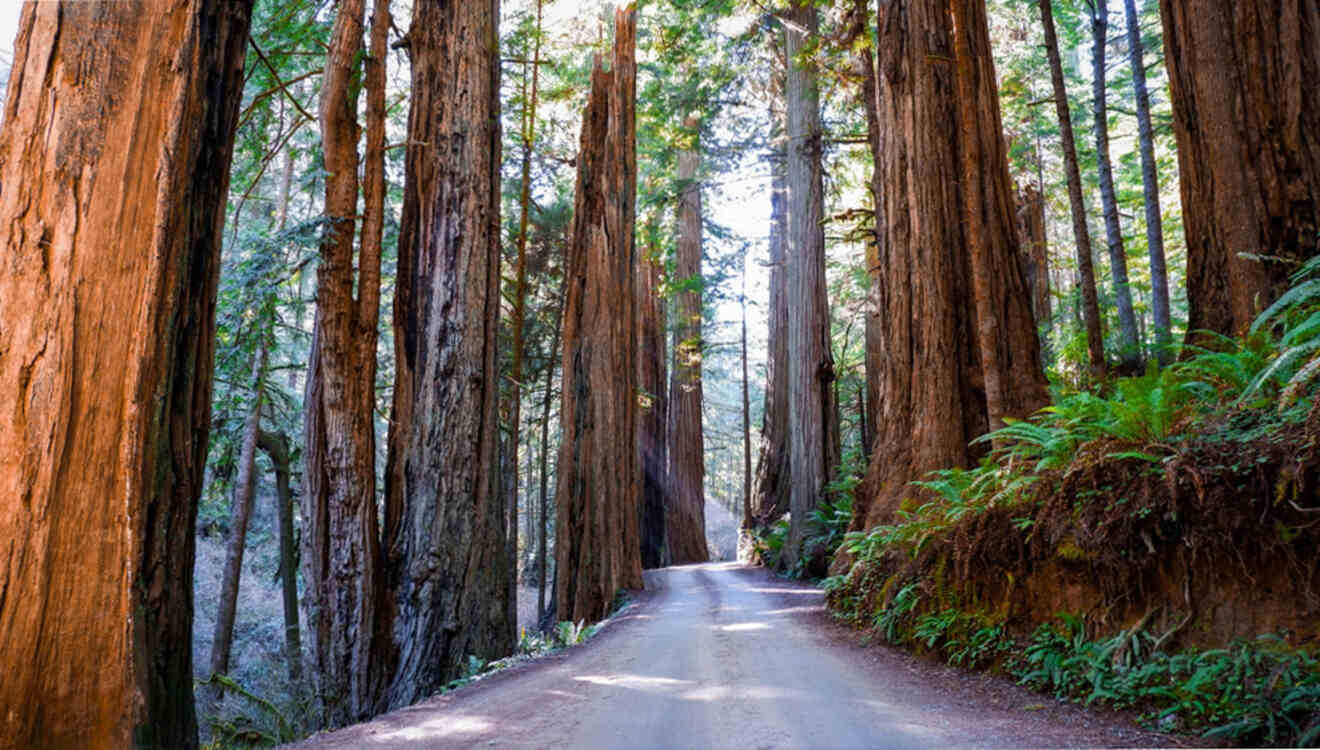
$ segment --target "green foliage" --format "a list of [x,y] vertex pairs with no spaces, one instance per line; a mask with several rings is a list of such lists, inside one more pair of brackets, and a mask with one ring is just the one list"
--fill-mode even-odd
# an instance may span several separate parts
[[1082,618],[1061,614],[1062,625],[1042,625],[1033,635],[1014,671],[1021,684],[1052,693],[1058,698],[1145,710],[1144,718],[1163,728],[1202,729],[1205,736],[1229,739],[1233,744],[1308,745],[1320,738],[1320,660],[1311,651],[1288,648],[1277,636],[1264,636],[1254,641],[1239,641],[1227,648],[1169,654],[1157,649],[1162,639],[1137,628],[1097,641],[1087,640]]
[[886,606],[876,613],[872,624],[881,631],[887,641],[894,644],[901,644],[905,639],[903,627],[906,621],[921,599],[918,582],[911,582],[897,592]]
[[230,676],[215,673],[208,680],[195,680],[197,687],[221,686],[228,694],[244,699],[246,705],[257,710],[254,717],[241,711],[235,715],[202,717],[210,722],[212,741],[205,746],[216,750],[231,748],[271,747],[300,739],[302,734],[285,714],[299,711],[297,706],[285,706],[283,710],[272,701],[249,691]]

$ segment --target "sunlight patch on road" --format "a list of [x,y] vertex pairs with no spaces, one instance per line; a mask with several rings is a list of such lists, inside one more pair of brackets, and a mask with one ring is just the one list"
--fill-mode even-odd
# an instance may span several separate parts
[[800,595],[816,597],[823,597],[825,591],[817,590],[790,588],[748,587],[741,588],[741,590],[759,593]]
[[592,684],[613,687],[621,687],[646,691],[657,692],[694,684],[692,681],[660,677],[656,677],[628,674],[617,674],[613,675],[585,675],[574,677],[575,680]]
[[719,625],[713,626],[715,630],[730,632],[739,632],[765,630],[773,628],[769,624],[762,622],[747,622],[724,625]]
[[494,726],[491,721],[479,716],[460,716],[439,718],[401,729],[375,734],[370,739],[374,742],[390,742],[398,740],[429,740],[458,735],[478,734],[491,730]]

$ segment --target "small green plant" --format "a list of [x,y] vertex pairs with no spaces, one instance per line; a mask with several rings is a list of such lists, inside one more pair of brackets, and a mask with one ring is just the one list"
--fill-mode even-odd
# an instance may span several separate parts
[[886,607],[877,612],[874,618],[874,624],[889,642],[895,644],[901,643],[904,639],[901,625],[916,606],[920,600],[919,583],[913,582],[900,589]]

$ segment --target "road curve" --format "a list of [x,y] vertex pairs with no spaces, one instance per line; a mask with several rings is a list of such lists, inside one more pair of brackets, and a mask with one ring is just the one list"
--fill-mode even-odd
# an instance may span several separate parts
[[820,632],[821,591],[771,578],[763,571],[726,563],[679,567],[647,572],[647,590],[588,644],[482,680],[470,686],[338,732],[313,737],[299,747],[326,749],[345,748],[547,747],[560,748],[918,748],[1148,744],[1149,734],[1112,728],[1115,722],[1101,721],[1100,733],[1066,718],[1022,713],[1023,705],[970,706],[927,684],[940,667],[878,665],[858,656],[861,651]]

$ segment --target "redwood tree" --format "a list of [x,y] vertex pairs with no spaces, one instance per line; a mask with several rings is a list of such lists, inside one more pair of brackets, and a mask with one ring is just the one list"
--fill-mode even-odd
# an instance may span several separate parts
[[[667,566],[670,561],[666,530],[667,480],[667,429],[668,407],[666,353],[665,341],[666,319],[661,287],[663,262],[658,242],[653,242],[637,268],[638,339],[638,389],[642,400],[637,433],[638,457],[641,473],[641,559],[644,569]],[[658,229],[648,225],[646,235],[651,239],[657,238]]]
[[398,279],[394,309],[396,376],[386,475],[386,538],[389,545],[390,587],[398,610],[394,618],[393,641],[397,660],[387,696],[391,707],[406,705],[436,692],[464,671],[470,655],[492,660],[511,653],[516,638],[506,599],[509,594],[503,501],[496,475],[496,334],[499,299],[499,195],[500,135],[498,121],[498,3],[494,0],[461,3],[421,0],[415,6],[408,41],[412,67],[412,98],[408,129],[404,196],[400,227]]
[[574,210],[566,253],[566,291],[563,325],[561,444],[558,465],[555,592],[557,615],[561,620],[594,621],[604,617],[618,589],[641,587],[639,516],[641,479],[636,450],[637,411],[637,309],[634,277],[638,260],[634,235],[636,165],[634,104],[636,11],[616,11],[613,57],[609,72],[596,57],[581,134]]
[[327,724],[342,725],[377,714],[387,644],[381,634],[384,595],[376,498],[374,407],[382,229],[384,218],[384,99],[386,42],[389,26],[388,0],[375,0],[370,49],[364,65],[367,96],[366,150],[361,189],[364,205],[358,239],[358,140],[356,68],[361,57],[364,35],[365,0],[342,0],[337,11],[326,61],[319,111],[325,163],[325,210],[328,222],[321,241],[316,298],[317,315],[306,397],[303,516],[306,523],[303,558],[317,695]]
[[814,63],[803,55],[809,36],[818,33],[818,13],[810,0],[797,0],[786,13],[786,139],[787,230],[784,263],[787,309],[786,331],[789,493],[790,525],[782,557],[783,565],[792,566],[800,555],[808,517],[822,495],[829,471],[838,462],[830,448],[834,411],[832,382],[834,378],[824,260],[822,141],[818,80]]
[[246,0],[141,1],[113,3],[51,2],[25,4],[19,26],[0,142],[0,458],[0,730],[6,744],[19,747],[197,747],[191,644],[194,529],[208,438],[220,239],[251,7]]
[[1180,174],[1187,253],[1188,335],[1194,342],[1200,329],[1231,335],[1243,334],[1259,312],[1279,294],[1299,262],[1317,254],[1320,231],[1320,100],[1314,88],[1320,77],[1320,0],[1262,0],[1258,2],[1161,0]]
[[704,518],[704,445],[702,423],[702,303],[701,299],[702,209],[698,171],[699,166],[698,121],[690,117],[683,125],[693,143],[679,152],[677,174],[680,192],[676,212],[675,282],[678,286],[674,299],[675,315],[668,403],[666,539],[671,564],[703,562],[708,559]]
[[905,0],[881,5],[879,16],[879,121],[888,143],[878,164],[884,188],[879,263],[884,282],[878,285],[884,357],[880,385],[880,416],[871,467],[859,493],[853,528],[867,528],[890,520],[904,499],[916,492],[910,483],[936,469],[970,464],[969,442],[1003,417],[1023,417],[1046,402],[1045,383],[1013,226],[1012,202],[983,0]]

